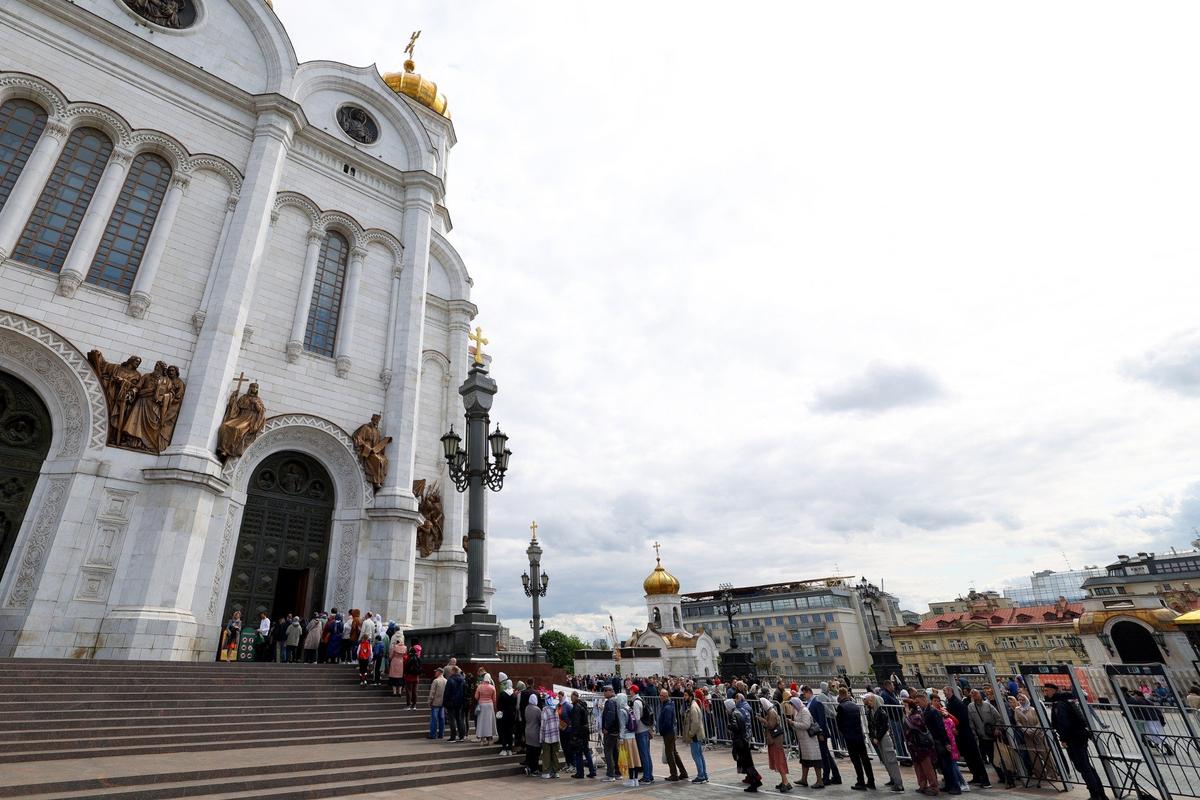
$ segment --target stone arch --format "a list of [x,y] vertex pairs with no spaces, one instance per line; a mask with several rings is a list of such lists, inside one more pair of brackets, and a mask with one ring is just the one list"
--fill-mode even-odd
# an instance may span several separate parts
[[12,312],[0,312],[0,366],[29,384],[40,396],[50,411],[54,432],[48,459],[102,458],[107,437],[107,407],[102,388],[86,358],[64,338],[40,323]]
[[319,417],[302,414],[285,414],[268,419],[263,430],[240,458],[229,460],[224,467],[223,476],[230,484],[230,490],[243,495],[255,466],[266,456],[285,450],[298,451],[317,459],[332,476],[335,486],[335,508],[341,514],[360,511],[373,505],[374,493],[361,468],[350,436],[336,424]]
[[285,207],[296,208],[306,215],[311,226],[317,225],[322,212],[318,205],[305,195],[296,192],[286,191],[277,192],[273,208],[273,219],[277,217],[280,210]]
[[132,132],[127,122],[117,113],[105,107],[91,103],[72,103],[67,109],[64,120],[71,131],[81,127],[93,127],[102,131],[111,138],[115,147],[127,149],[132,149],[131,136]]
[[188,166],[189,158],[186,149],[173,137],[156,131],[143,129],[131,132],[128,137],[129,146],[134,156],[147,152],[156,154],[164,158],[170,165],[174,175],[184,174],[189,171]]
[[242,176],[234,166],[222,158],[208,154],[201,154],[189,157],[185,167],[186,171],[191,172],[208,171],[213,172],[225,178],[230,187],[230,194],[235,198],[240,195],[242,184]]
[[1154,638],[1154,629],[1137,619],[1123,616],[1110,620],[1106,627],[1119,657],[1123,663],[1165,663],[1164,654]]
[[66,98],[52,85],[29,74],[16,72],[0,74],[0,103],[16,98],[29,100],[42,106],[47,112],[48,116],[60,118],[65,116],[69,104]]
[[379,244],[388,250],[393,258],[392,270],[394,274],[398,275],[402,269],[403,245],[396,237],[386,231],[376,228],[364,230],[361,238],[364,246],[373,243]]
[[363,227],[349,215],[338,211],[328,211],[321,214],[316,221],[318,227],[326,231],[337,231],[348,239],[352,248],[365,250],[363,239]]
[[450,283],[453,296],[445,299],[450,300],[468,300],[473,282],[461,257],[455,249],[443,235],[435,230],[431,231],[430,246],[431,254],[445,270]]

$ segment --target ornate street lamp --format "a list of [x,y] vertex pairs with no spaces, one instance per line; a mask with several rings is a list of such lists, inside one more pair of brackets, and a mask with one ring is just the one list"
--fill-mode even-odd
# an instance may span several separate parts
[[534,521],[530,524],[531,534],[531,541],[527,551],[529,562],[529,571],[522,574],[522,581],[526,596],[532,598],[532,619],[530,623],[532,634],[531,650],[535,655],[540,653],[540,635],[544,628],[544,623],[540,615],[539,599],[546,595],[549,582],[548,574],[540,571],[540,559],[543,552],[537,538],[538,524]]
[[732,650],[738,650],[738,644],[734,626],[733,617],[741,613],[740,605],[735,604],[733,601],[732,584],[726,582],[719,585],[721,601],[724,607],[724,611],[729,627]]
[[484,591],[485,553],[485,487],[498,492],[502,487],[511,452],[507,446],[508,437],[498,428],[489,434],[490,420],[489,413],[498,387],[489,374],[483,355],[483,345],[488,343],[479,327],[467,338],[475,343],[474,362],[459,392],[464,401],[466,426],[465,441],[452,429],[440,438],[450,477],[459,492],[468,492],[467,597],[462,613],[455,617],[455,649],[461,656],[494,657],[498,630],[495,617],[488,613]]
[[877,649],[883,649],[883,643],[875,611],[875,604],[881,597],[879,590],[863,576],[856,588],[860,596],[870,615],[876,639]]

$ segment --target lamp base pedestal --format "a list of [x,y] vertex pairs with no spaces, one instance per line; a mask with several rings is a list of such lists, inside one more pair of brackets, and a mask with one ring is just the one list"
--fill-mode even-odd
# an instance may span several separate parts
[[872,660],[872,670],[879,685],[895,676],[903,682],[903,669],[898,660],[897,650],[889,648],[873,649],[870,652]]
[[731,649],[720,653],[720,674],[723,680],[728,681],[738,677],[748,680],[756,676],[756,669],[752,652],[735,649]]

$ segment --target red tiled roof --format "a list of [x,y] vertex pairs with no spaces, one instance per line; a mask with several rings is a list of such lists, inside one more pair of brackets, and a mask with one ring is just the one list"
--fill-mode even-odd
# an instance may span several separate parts
[[987,613],[967,611],[936,615],[920,622],[912,631],[916,632],[935,632],[973,623],[977,623],[989,628],[997,628],[1051,623],[1064,624],[1083,614],[1084,609],[1082,603],[1069,603],[1063,616],[1059,618],[1056,604],[994,609]]

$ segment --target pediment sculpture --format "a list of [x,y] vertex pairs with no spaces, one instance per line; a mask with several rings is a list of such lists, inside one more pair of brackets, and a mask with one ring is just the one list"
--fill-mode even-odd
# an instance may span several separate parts
[[417,548],[420,557],[428,557],[442,546],[444,534],[444,520],[443,501],[439,482],[429,484],[422,479],[413,482],[413,492],[418,500],[418,509],[424,520],[417,529]]
[[236,386],[228,401],[223,419],[218,430],[217,454],[223,463],[230,458],[240,457],[261,432],[266,422],[265,406],[259,395],[259,384],[251,382],[245,395],[240,392],[240,386],[246,379],[243,372],[236,381]]

